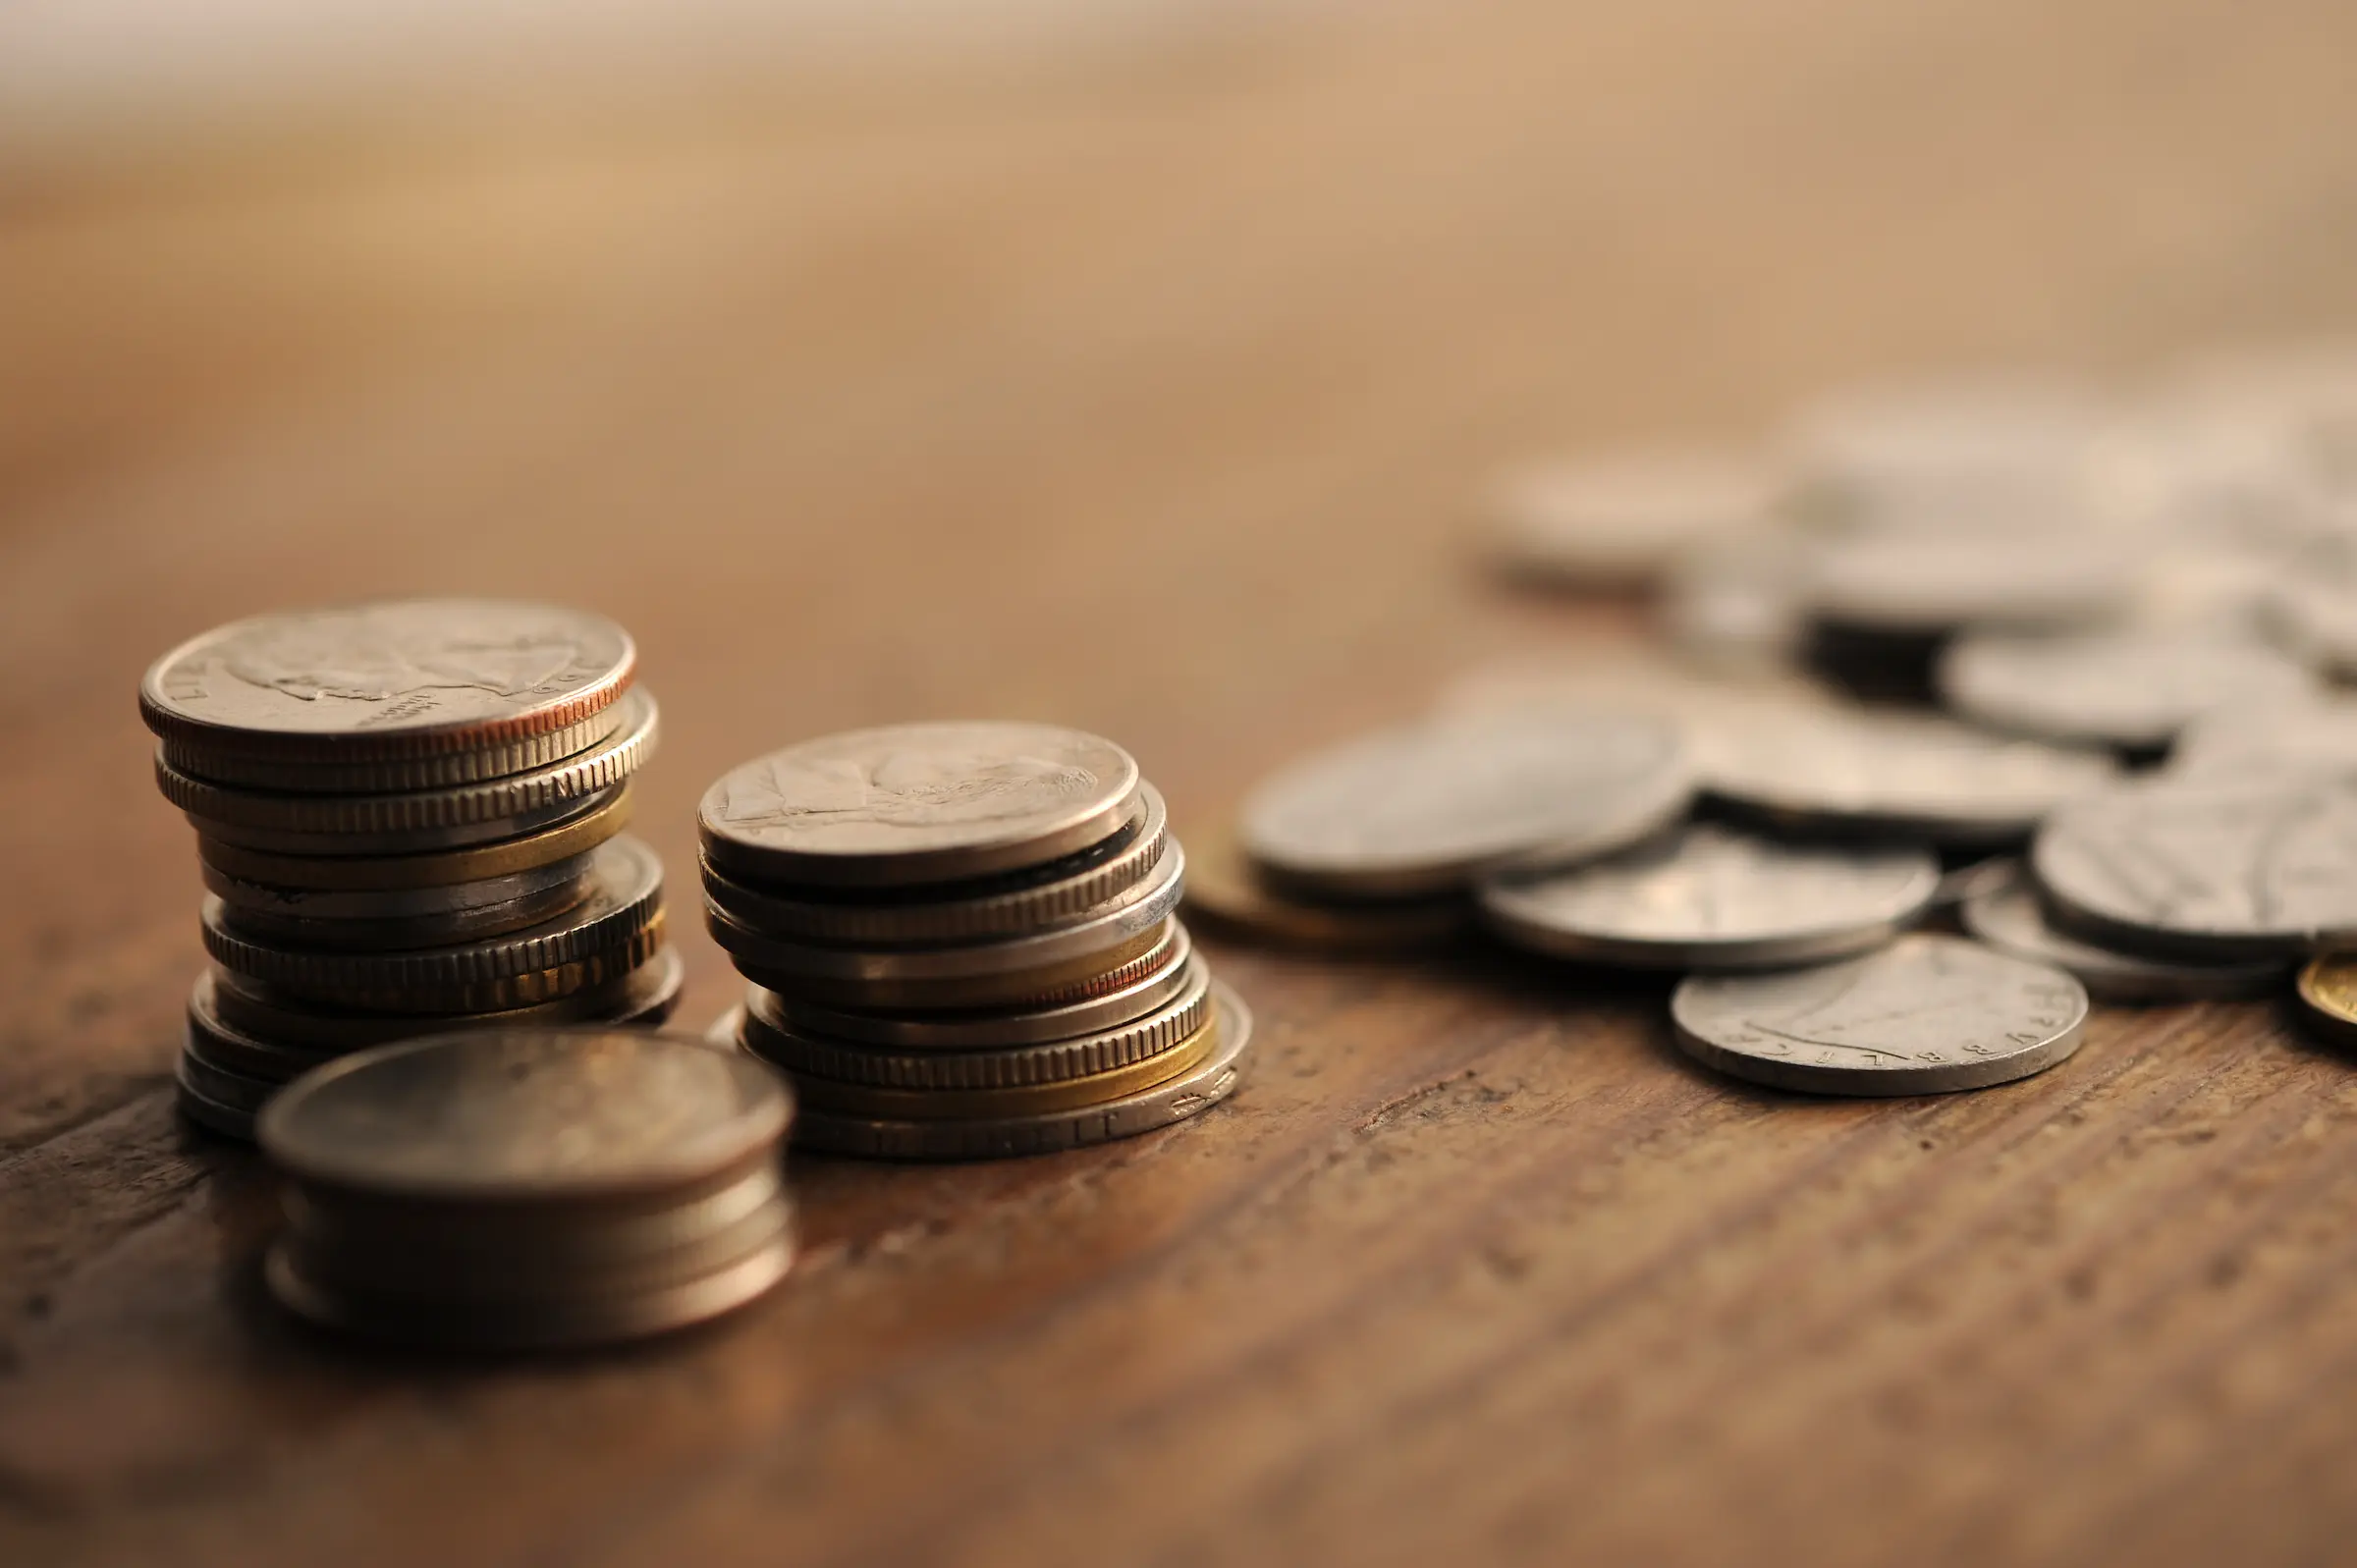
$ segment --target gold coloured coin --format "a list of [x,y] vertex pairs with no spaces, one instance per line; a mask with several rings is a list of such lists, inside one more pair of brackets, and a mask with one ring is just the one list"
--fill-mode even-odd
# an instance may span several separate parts
[[2357,1043],[2357,953],[2327,953],[2310,960],[2299,972],[2296,992],[2304,1007],[2306,1018],[2319,1031],[2338,1041]]

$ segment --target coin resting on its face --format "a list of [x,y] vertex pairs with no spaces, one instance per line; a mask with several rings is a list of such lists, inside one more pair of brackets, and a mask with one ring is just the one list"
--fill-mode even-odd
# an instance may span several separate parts
[[214,629],[170,652],[149,671],[141,688],[141,712],[166,740],[203,745],[300,747],[296,755],[389,754],[405,748],[450,749],[566,727],[611,704],[630,683],[636,654],[627,632],[603,618],[555,606],[504,601],[451,599],[400,601],[256,618]]
[[2296,699],[2316,689],[2308,671],[2276,650],[2247,637],[2183,631],[2124,630],[2065,636],[1984,635],[1969,638],[1949,649],[1939,667],[1939,685],[1949,704],[1993,728],[2072,743],[2100,743],[2135,748],[2163,746],[2198,715],[2229,705],[2272,704]]

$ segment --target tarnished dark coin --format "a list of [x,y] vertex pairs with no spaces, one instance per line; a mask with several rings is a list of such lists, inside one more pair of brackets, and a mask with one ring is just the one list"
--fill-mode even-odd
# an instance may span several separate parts
[[1753,968],[1821,961],[1869,950],[1890,941],[1925,912],[1941,883],[1938,863],[1924,849],[1783,845],[1705,825],[1581,868],[1539,876],[1496,875],[1483,883],[1479,902],[1491,926],[1512,944],[1545,953],[1595,962],[1649,968]]
[[2271,780],[2161,780],[2083,798],[2056,812],[2037,835],[2029,865],[2049,906],[2068,929],[2113,946],[2217,961],[2293,956],[2357,942],[2357,780],[2293,775]]
[[2103,744],[2146,752],[2166,746],[2186,723],[2215,710],[2290,702],[2317,689],[2308,670],[2268,644],[2221,632],[2157,629],[2122,629],[2056,636],[1976,635],[1949,648],[1938,669],[1941,692],[1951,709],[1992,728],[2067,744]]
[[1464,715],[1383,731],[1293,763],[1256,787],[1242,807],[1239,837],[1257,866],[1291,887],[1335,897],[1405,897],[1460,890],[1481,872],[1510,863],[1566,863],[1615,851],[1677,820],[1691,799],[1693,781],[1677,729],[1671,724],[1624,714],[1566,710]]
[[2104,947],[2056,929],[2047,919],[2017,862],[2007,862],[1986,875],[1961,903],[1959,915],[1967,931],[1985,944],[2025,958],[2056,965],[2077,977],[2096,1000],[2125,1003],[2151,1003],[2262,996],[2279,986],[2287,967],[2281,959],[2216,963],[2154,958]]
[[496,1030],[449,1035],[362,1052],[307,1074],[271,1102],[256,1127],[263,1149],[282,1169],[305,1183],[410,1199],[475,1202],[550,1202],[648,1193],[695,1182],[749,1161],[781,1138],[792,1115],[792,1099],[777,1076],[741,1054],[715,1051],[697,1042],[639,1030]]
[[2017,1079],[2053,1066],[2077,1050],[2088,1009],[2088,996],[2078,980],[2058,968],[2015,957],[1959,938],[1916,933],[1864,957],[1770,974],[1692,976],[1680,984],[1671,1003],[1678,1041],[1691,1055],[1720,1071],[1781,1088],[1839,1095],[1910,1095],[1974,1089]]
[[467,753],[574,727],[617,700],[631,679],[636,654],[628,633],[605,618],[551,605],[492,600],[420,599],[258,617],[208,631],[164,655],[142,680],[139,708],[149,727],[199,776],[226,777],[203,759],[217,755],[328,765]]

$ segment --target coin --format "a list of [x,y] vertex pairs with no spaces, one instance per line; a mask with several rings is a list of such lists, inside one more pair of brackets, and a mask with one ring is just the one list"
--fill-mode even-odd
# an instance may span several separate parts
[[989,1089],[890,1089],[803,1074],[794,1079],[802,1105],[809,1110],[866,1118],[962,1122],[1052,1113],[1117,1102],[1180,1076],[1207,1057],[1219,1045],[1217,1026],[1209,1021],[1162,1053],[1082,1077]]
[[340,831],[287,832],[190,817],[202,844],[226,845],[272,855],[333,860],[440,855],[478,849],[497,850],[510,841],[580,822],[610,807],[630,787],[623,783],[581,797],[562,799],[508,816],[441,826],[382,832]]
[[1809,968],[1757,975],[1690,975],[1675,991],[1671,1007],[1679,1045],[1701,1062],[1731,1075],[1785,1089],[1840,1095],[1914,1095],[1986,1087],[2036,1073],[2066,1058],[2079,1045],[2089,1002],[2080,982],[2056,967],[2007,955],[1963,939],[1916,933],[1867,955]]
[[1815,401],[1796,417],[1791,443],[1817,509],[1843,521],[1950,528],[2029,514],[2050,514],[2077,500],[2081,464],[2091,440],[2102,425],[2102,409],[2080,389],[2047,377],[1996,373],[1910,385],[1854,388]]
[[2357,1042],[2357,955],[2334,953],[2316,956],[2301,969],[2295,988],[2307,1021],[2322,1034],[2340,1042]]
[[557,825],[495,843],[470,848],[403,855],[313,855],[273,853],[198,835],[198,852],[203,865],[231,877],[279,888],[347,891],[437,888],[524,872],[582,855],[627,827],[632,807],[628,784],[595,796],[595,806]]
[[705,857],[725,874],[751,882],[873,887],[955,881],[1022,869],[1083,850],[1122,828],[1141,784],[1136,763],[1119,746],[1077,730],[1021,722],[908,724],[833,735],[776,751],[733,770],[711,787],[698,809]]
[[717,942],[744,966],[767,973],[860,983],[955,981],[1027,972],[1111,950],[1165,922],[1178,904],[1184,870],[1184,851],[1173,840],[1146,879],[1063,923],[1017,937],[919,946],[862,948],[787,941],[743,925],[715,903],[707,904],[707,924]]
[[1534,877],[1500,874],[1483,882],[1480,906],[1492,927],[1512,944],[1557,956],[1642,968],[1752,968],[1812,962],[1863,952],[1886,944],[1925,913],[1940,884],[1939,866],[1927,850],[1788,846],[1703,825],[1585,867]]
[[1611,852],[1665,827],[1684,812],[1694,785],[1675,728],[1628,714],[1507,713],[1438,720],[1373,734],[1295,763],[1259,784],[1244,803],[1239,829],[1246,851],[1264,871],[1300,890],[1338,897],[1414,896],[1460,890],[1482,871],[1517,861],[1563,863]]
[[283,947],[323,951],[409,950],[482,942],[546,924],[582,905],[593,891],[586,877],[578,874],[511,899],[420,916],[312,918],[234,905],[221,899],[221,928],[228,937]]
[[2122,1003],[2167,1002],[2261,996],[2278,986],[2286,968],[2280,959],[2219,964],[2152,959],[2100,946],[2056,930],[2046,919],[2035,894],[2022,876],[2018,862],[2005,862],[1980,882],[1961,902],[1960,917],[1967,931],[1984,944],[2024,958],[2053,964],[2076,976],[2095,1000]]
[[2305,659],[2343,680],[2357,676],[2357,542],[2344,536],[2329,538],[2307,551],[2274,581],[2262,605],[2263,618],[2279,639]]
[[2309,775],[2268,781],[2162,781],[2114,789],[2059,809],[2040,830],[2031,856],[2031,870],[2056,918],[2069,930],[2110,946],[2215,961],[2293,956],[2357,939],[2357,782]]
[[1081,919],[1161,871],[1169,841],[1164,800],[1150,785],[1142,784],[1129,821],[1099,844],[1042,866],[946,890],[884,890],[880,895],[814,900],[768,892],[737,882],[707,863],[702,869],[707,897],[736,924],[771,936],[849,946],[969,942],[1019,935]]
[[1100,1032],[1001,1050],[891,1052],[793,1029],[748,997],[740,1035],[746,1049],[790,1073],[910,1092],[995,1090],[1080,1079],[1121,1069],[1172,1051],[1193,1036],[1210,1016],[1209,972],[1201,963],[1191,964],[1181,989],[1170,1001],[1146,1015]]
[[204,885],[221,897],[234,916],[259,914],[314,923],[414,921],[457,915],[577,885],[589,870],[594,852],[584,851],[569,858],[532,868],[443,885],[392,889],[331,890],[268,885],[229,874],[207,863],[201,869]]
[[2001,846],[2025,839],[2040,820],[2063,802],[2101,787],[2115,776],[2115,765],[2104,754],[1996,737],[1946,721],[1876,710],[1765,703],[1747,716],[1726,715],[1703,731],[1698,746],[1707,791],[1725,805],[1777,827],[1902,838],[1962,849]]
[[1991,728],[2069,744],[2098,743],[2133,750],[2162,749],[2190,720],[2221,708],[2287,701],[2315,690],[2308,671],[2277,651],[2254,640],[2225,634],[2156,630],[2111,630],[2048,637],[1988,634],[1969,637],[1950,648],[1940,665],[1939,685],[1949,707]]
[[301,1072],[358,1049],[461,1030],[590,1024],[654,1026],[662,1023],[676,1006],[684,986],[685,967],[677,951],[666,947],[616,980],[548,1003],[503,1011],[442,1015],[358,1014],[304,1009],[285,1000],[257,998],[255,984],[215,968],[199,977],[189,1000],[189,1026],[208,1059],[250,1076],[288,1081]]
[[554,606],[491,600],[421,599],[252,618],[213,629],[168,652],[141,682],[140,709],[147,726],[189,760],[214,755],[346,765],[364,759],[410,759],[473,752],[575,726],[616,701],[631,679],[636,655],[627,632],[603,618]]
[[2258,782],[2305,772],[2357,778],[2357,703],[2312,699],[2296,702],[2225,708],[2203,715],[2180,731],[2168,755],[2166,773],[2171,778],[2212,781],[2239,779]]
[[479,1302],[443,1303],[356,1292],[310,1278],[284,1248],[274,1248],[266,1262],[265,1276],[273,1294],[290,1312],[331,1327],[364,1336],[484,1349],[561,1349],[662,1334],[716,1319],[757,1300],[788,1273],[795,1254],[791,1233],[785,1231],[738,1260],[707,1274],[640,1293],[612,1296],[592,1295],[492,1311]]
[[589,899],[558,918],[496,938],[443,947],[386,951],[319,951],[245,940],[227,926],[218,897],[205,900],[202,935],[208,951],[221,966],[302,998],[348,1007],[418,1012],[489,1010],[545,1001],[619,977],[661,948],[662,868],[652,849],[626,835],[595,849]]
[[[1163,921],[1119,939],[1117,944],[1024,969],[979,969],[922,974],[904,969],[895,977],[831,975],[766,969],[740,953],[733,953],[740,971],[753,984],[835,1007],[872,1011],[961,1012],[989,1008],[1032,1010],[1061,1006],[1124,989],[1156,965],[1172,938],[1173,919]],[[717,930],[707,909],[708,928]]]
[[364,1051],[307,1074],[272,1101],[256,1127],[264,1150],[279,1167],[304,1183],[409,1198],[475,1202],[576,1201],[663,1191],[735,1166],[777,1142],[792,1116],[792,1099],[778,1077],[746,1057],[676,1037],[630,1030],[509,1030],[449,1035]]
[[1746,674],[1780,669],[1802,647],[1805,623],[1800,591],[1809,574],[1808,544],[1792,534],[1764,533],[1757,536],[1689,548],[1674,559],[1664,573],[1659,618],[1668,639],[1682,654],[1700,664]]
[[1784,477],[1768,462],[1711,451],[1659,451],[1529,466],[1502,478],[1493,501],[1494,546],[1502,565],[1514,575],[1543,582],[1618,586],[1650,581],[1667,568],[1680,550],[1744,536],[1768,527],[1784,488]]
[[[1111,1103],[1041,1114],[974,1120],[917,1120],[844,1116],[813,1110],[796,1119],[795,1146],[823,1152],[890,1159],[963,1160],[1001,1158],[1060,1152],[1148,1132],[1199,1113],[1231,1096],[1238,1081],[1253,1029],[1250,1011],[1228,986],[1213,983],[1219,1044],[1209,1055],[1180,1076]],[[715,1043],[731,1042],[740,1014],[732,1012],[711,1031]]]
[[1396,951],[1444,946],[1473,929],[1472,903],[1460,893],[1406,900],[1315,903],[1269,885],[1244,856],[1232,832],[1188,836],[1190,851],[1182,904],[1187,913],[1215,929],[1239,938],[1336,953]]
[[990,1051],[1060,1042],[1118,1028],[1169,1004],[1192,981],[1192,946],[1185,927],[1174,920],[1161,942],[1098,994],[1041,1008],[903,1015],[826,1008],[803,998],[749,986],[744,1009],[756,1020],[774,1029],[903,1051],[941,1052]]
[[2064,530],[2023,530],[2011,535],[1900,531],[1869,532],[1827,542],[1817,554],[1802,597],[1813,620],[1841,627],[1888,633],[1924,634],[1978,627],[2043,629],[2079,625],[2114,615],[2128,604],[2133,580],[2116,548],[2107,541]]
[[273,833],[324,835],[396,835],[425,833],[516,817],[602,791],[626,782],[651,754],[657,733],[657,709],[651,695],[634,689],[620,700],[622,715],[614,733],[587,751],[531,772],[438,790],[367,795],[302,795],[219,785],[180,773],[159,756],[155,764],[159,789],[206,834],[247,843],[235,830],[245,828]]
[[159,742],[159,756],[176,772],[210,784],[311,794],[374,794],[435,789],[487,782],[514,774],[549,767],[593,747],[610,737],[624,719],[617,705],[608,705],[576,724],[542,733],[518,736],[477,749],[409,758],[384,758],[338,763],[295,762],[271,755],[251,756],[166,739]]

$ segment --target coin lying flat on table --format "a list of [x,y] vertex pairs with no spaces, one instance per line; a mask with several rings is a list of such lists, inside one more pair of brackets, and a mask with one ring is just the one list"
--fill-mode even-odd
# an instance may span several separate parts
[[1390,901],[1344,900],[1319,902],[1270,885],[1244,856],[1232,832],[1192,836],[1183,905],[1190,918],[1230,935],[1329,953],[1368,953],[1423,949],[1445,945],[1471,931],[1474,921],[1472,903],[1461,894]]
[[2117,770],[2108,755],[1992,736],[1949,722],[1878,710],[1764,703],[1748,715],[1726,714],[1699,730],[1698,750],[1707,791],[1727,805],[1785,829],[1899,838],[1957,848],[1995,847],[2022,841],[2052,809],[2110,782]]
[[1941,883],[1938,863],[1926,849],[1787,846],[1701,824],[1671,838],[1576,869],[1538,876],[1495,875],[1481,885],[1480,904],[1492,927],[1512,944],[1558,956],[1643,968],[1754,968],[1811,962],[1855,954],[1883,946],[1924,913]]
[[1517,576],[1544,582],[1617,586],[1651,581],[1680,550],[1761,531],[1768,525],[1787,484],[1783,476],[1766,462],[1714,452],[1665,452],[1529,466],[1502,479],[1493,500],[1494,545],[1502,565]]
[[1838,521],[1892,526],[1954,527],[2064,507],[2074,498],[2081,459],[2102,421],[2102,408],[2081,389],[2044,376],[2000,374],[1909,385],[1850,388],[1812,403],[1796,418],[1791,443],[1816,505]]
[[1912,1095],[1981,1088],[2034,1074],[2064,1059],[2078,1048],[2088,1007],[2087,993],[2076,979],[2056,967],[2011,956],[1962,939],[1916,933],[1871,954],[1814,967],[1757,975],[1692,976],[1680,984],[1671,1003],[1677,1039],[1690,1055],[1728,1074],[1785,1089],[1840,1095]]
[[1812,620],[1843,628],[1883,633],[1933,634],[1977,627],[2044,629],[2080,625],[2115,615],[2129,603],[2133,581],[2115,547],[2069,530],[2022,531],[2012,534],[1878,531],[1829,541],[1816,552],[1802,597]]
[[2309,773],[2357,778],[2357,704],[2344,700],[2311,699],[2298,702],[2244,706],[2214,711],[2192,722],[2179,734],[2167,758],[2166,775],[2173,779],[2220,781],[2238,779],[2263,781]]
[[2274,781],[2158,781],[2087,797],[2057,811],[2041,829],[2031,853],[2031,871],[2051,909],[2065,927],[2110,946],[2216,961],[2291,957],[2357,941],[2357,782],[2315,776],[2292,776]]
[[2252,639],[2220,633],[2155,630],[2112,630],[2060,636],[1976,635],[1951,646],[1940,664],[1939,683],[1946,702],[1957,712],[1995,729],[2071,744],[2107,744],[2134,751],[2165,747],[2187,723],[2213,710],[2294,700],[2316,689],[2307,670],[2275,648]]
[[794,1110],[784,1083],[746,1055],[641,1031],[495,1031],[435,1038],[363,1052],[301,1077],[263,1109],[256,1132],[266,1154],[291,1180],[287,1229],[271,1252],[266,1277],[281,1302],[303,1317],[363,1333],[475,1346],[561,1347],[668,1331],[750,1302],[783,1275],[792,1258],[791,1214],[778,1181],[778,1151]]
[[1296,762],[1258,785],[1244,803],[1239,830],[1246,852],[1260,868],[1289,886],[1332,897],[1398,897],[1443,893],[1464,887],[1481,872],[1514,862],[1562,863],[1612,852],[1666,827],[1684,813],[1693,781],[1674,726],[1624,714],[1561,712],[1453,717],[1377,733]]
[[2275,989],[2287,969],[2282,959],[2215,963],[2153,958],[2101,946],[2056,930],[2046,918],[2018,864],[2006,863],[1998,875],[1988,877],[1960,902],[1960,919],[1968,932],[1985,944],[2017,956],[2052,964],[2076,976],[2096,1000],[2123,1003],[2157,1003],[2262,996]]
[[[620,698],[634,673],[635,651],[627,632],[603,618],[560,607],[510,601],[423,599],[259,617],[215,628],[170,651],[149,670],[140,687],[141,714],[187,773],[225,780],[264,762],[350,769],[374,759],[408,763],[484,753],[537,736],[574,730]],[[444,780],[393,777],[361,788],[405,789],[468,781],[474,773]]]
[[1005,722],[956,722],[904,725],[838,734],[785,748],[732,770],[710,788],[698,811],[706,860],[727,876],[753,882],[844,887],[899,886],[978,878],[1036,865],[1086,849],[1121,830],[1142,783],[1135,762],[1119,746],[1084,732],[1053,726]]

